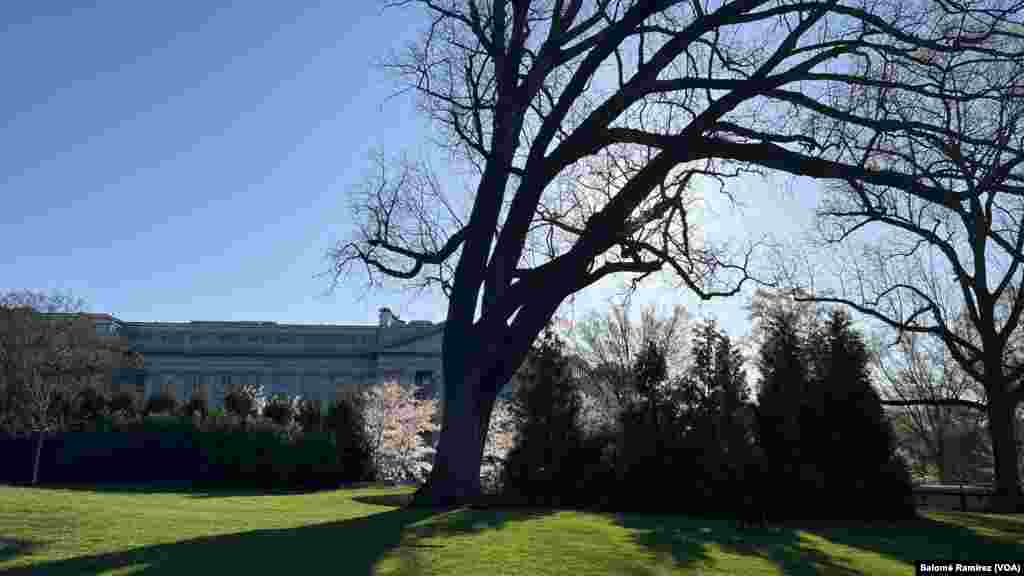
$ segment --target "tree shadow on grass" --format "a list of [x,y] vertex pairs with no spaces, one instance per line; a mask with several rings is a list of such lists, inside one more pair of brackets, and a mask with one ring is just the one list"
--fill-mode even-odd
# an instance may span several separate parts
[[861,572],[846,565],[841,559],[833,558],[802,541],[797,530],[778,526],[738,530],[733,520],[678,515],[630,514],[618,514],[617,523],[634,532],[635,541],[661,555],[670,557],[676,566],[694,569],[715,569],[716,559],[708,552],[707,545],[714,545],[731,554],[761,558],[778,566],[786,575],[805,576],[824,574],[840,576],[859,576]]
[[[2,575],[52,574],[57,576],[103,573],[123,569],[140,576],[173,575],[187,573],[230,573],[261,574],[337,572],[358,576],[373,574],[375,565],[394,550],[406,569],[403,573],[421,573],[423,569],[416,557],[416,549],[444,548],[444,537],[471,534],[499,528],[510,522],[526,521],[557,512],[548,509],[474,510],[466,508],[439,509],[403,507],[412,494],[355,494],[352,501],[390,508],[367,516],[288,529],[266,529],[223,535],[195,538],[173,543],[150,545],[117,552],[38,562],[26,567],[0,569]],[[45,548],[45,543],[18,541],[15,546],[0,550],[0,563],[40,548]],[[144,494],[153,492],[154,487],[138,486],[107,487],[119,492]],[[184,490],[165,487],[170,493]],[[76,489],[98,491],[86,487]]]
[[[801,532],[850,548],[871,552],[913,566],[915,562],[930,559],[970,561],[998,559],[1015,559],[1024,556],[1024,517],[994,518],[983,514],[957,513],[946,521],[924,517],[900,522],[857,523],[853,522],[788,522],[766,528],[738,530],[733,520],[707,519],[677,515],[620,514],[617,523],[637,533],[633,536],[638,543],[662,554],[669,554],[678,566],[714,566],[714,560],[707,552],[706,546],[712,544],[729,553],[744,556],[756,556],[775,564],[786,574],[798,576],[824,574],[850,576],[863,574],[844,560],[818,549],[816,544],[801,537]],[[994,538],[981,532],[994,531],[1000,534]]]
[[0,537],[0,562],[5,562],[14,559],[15,557],[27,554],[40,547],[38,543],[33,542],[26,540]]
[[834,543],[883,555],[912,565],[922,560],[977,561],[981,560],[1018,559],[1024,556],[1024,519],[1022,515],[1002,517],[973,513],[935,513],[912,520],[874,525],[870,528],[833,526],[804,528],[808,532]]
[[0,574],[11,575],[47,574],[55,576],[93,574],[131,568],[133,575],[146,576],[192,574],[224,574],[341,573],[357,576],[373,574],[375,564],[391,550],[401,545],[403,527],[437,514],[436,510],[408,508],[388,511],[357,518],[286,529],[269,529],[224,535],[197,538],[174,543],[151,545],[118,552],[39,562],[27,567],[0,570]]

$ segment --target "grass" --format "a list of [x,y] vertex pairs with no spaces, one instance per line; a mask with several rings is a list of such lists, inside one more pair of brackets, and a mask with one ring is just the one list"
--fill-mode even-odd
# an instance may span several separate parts
[[671,515],[606,514],[545,510],[413,510],[398,507],[410,488],[363,488],[304,494],[263,495],[243,492],[193,492],[172,487],[84,488],[32,488],[0,486],[0,574],[72,574],[137,575],[266,574],[421,575],[434,574],[535,575],[796,574],[913,574],[916,560],[1024,560],[1024,515],[997,516],[976,513],[928,512],[917,521],[895,525],[796,525],[736,532],[733,523]]

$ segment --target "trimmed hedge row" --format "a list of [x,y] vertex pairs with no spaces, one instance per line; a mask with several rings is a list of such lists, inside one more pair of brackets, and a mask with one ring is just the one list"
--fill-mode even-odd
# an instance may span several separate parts
[[[177,482],[263,489],[315,489],[335,487],[343,483],[373,480],[372,470],[350,456],[352,441],[343,430],[340,443],[337,432],[307,432],[290,439],[275,431],[247,425],[239,429],[197,430],[188,418],[151,417],[128,427],[113,426],[100,417],[94,430],[45,434],[40,458],[39,479],[40,484]],[[13,436],[0,433],[0,482],[21,484],[30,482],[38,436]]]

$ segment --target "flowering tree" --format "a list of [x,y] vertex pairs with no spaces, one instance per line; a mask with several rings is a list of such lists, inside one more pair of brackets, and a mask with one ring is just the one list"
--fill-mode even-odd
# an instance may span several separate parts
[[423,462],[425,457],[433,454],[434,449],[425,442],[421,433],[436,431],[440,427],[431,421],[437,409],[437,401],[433,399],[417,399],[415,387],[403,386],[393,380],[367,390],[363,393],[364,416],[373,454],[374,465],[382,479],[395,481],[410,480],[422,481],[431,466]]
[[515,444],[517,432],[517,425],[507,399],[502,398],[497,400],[493,409],[484,448],[481,470],[481,483],[489,491],[497,490],[501,472],[501,468],[509,452]]

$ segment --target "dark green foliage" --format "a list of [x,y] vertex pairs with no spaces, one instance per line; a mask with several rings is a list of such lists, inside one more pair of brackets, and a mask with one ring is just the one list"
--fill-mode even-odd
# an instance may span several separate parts
[[824,344],[818,364],[821,369],[809,399],[813,404],[805,412],[805,418],[812,428],[805,427],[807,449],[826,475],[826,482],[831,496],[844,492],[851,494],[851,498],[839,499],[832,503],[837,512],[845,517],[889,515],[899,517],[913,514],[913,505],[906,503],[910,496],[910,478],[905,464],[895,453],[892,429],[886,418],[877,392],[872,388],[868,372],[868,352],[861,336],[852,329],[848,315],[840,309],[836,309],[824,325]]
[[904,463],[895,453],[891,429],[882,409],[880,399],[870,384],[867,350],[860,335],[852,329],[848,316],[842,310],[834,310],[826,322],[800,334],[793,316],[778,311],[770,320],[770,329],[760,354],[761,390],[759,397],[758,440],[770,464],[766,473],[776,506],[770,513],[774,516],[848,518],[908,517],[914,513],[909,474]]
[[191,432],[195,430],[191,418],[184,417],[179,414],[164,414],[154,413],[145,417],[139,423],[127,423],[117,428],[122,431],[140,430],[154,432]]
[[[754,434],[740,352],[712,321],[698,328],[693,345],[693,363],[688,372],[672,382],[668,382],[655,347],[648,345],[638,358],[633,371],[638,377],[639,397],[620,414],[620,431],[616,469],[622,494],[630,497],[619,504],[622,509],[645,510],[662,510],[668,507],[691,513],[712,513],[728,511],[744,489],[738,472],[752,447]],[[667,502],[663,496],[667,493],[678,494],[677,498]]]
[[52,396],[46,410],[46,416],[48,421],[56,424],[58,428],[66,426],[74,422],[75,408],[72,398],[66,393],[62,392],[58,392]]
[[138,412],[134,395],[129,392],[120,392],[112,397],[109,404],[109,409],[113,412],[120,412],[130,416],[134,416]]
[[205,457],[209,479],[233,486],[266,489],[307,489],[337,486],[342,477],[336,448],[329,436],[322,434],[304,435],[292,444],[279,434],[267,430],[199,432],[193,435]]
[[181,411],[183,416],[186,416],[191,418],[194,413],[198,413],[204,420],[208,413],[208,408],[206,400],[203,396],[197,394],[190,397],[188,401],[182,405]]
[[77,394],[74,404],[74,411],[73,418],[78,421],[87,422],[91,422],[95,420],[108,409],[108,400],[102,393],[91,387],[85,387]]
[[793,473],[801,460],[800,421],[801,410],[809,387],[803,342],[798,332],[795,315],[781,313],[768,319],[767,337],[761,348],[758,363],[761,379],[758,401],[759,409],[759,442],[769,459],[786,471]]
[[295,418],[304,432],[322,431],[324,418],[321,412],[321,407],[320,402],[307,399],[300,399],[297,412]]
[[325,425],[334,438],[342,482],[351,482],[372,481],[375,477],[370,443],[358,400],[351,398],[344,398],[331,405],[325,419]]
[[174,398],[167,394],[158,392],[152,395],[147,401],[143,409],[143,413],[147,415],[157,413],[175,413],[177,409],[177,403]]
[[294,416],[292,402],[288,396],[279,394],[275,394],[269,398],[263,410],[263,416],[270,419],[280,425],[286,425],[290,424]]
[[531,382],[518,388],[514,393],[510,408],[518,428],[517,442],[507,456],[502,475],[502,489],[506,496],[515,500],[538,505],[570,506],[591,503],[587,488],[594,489],[585,476],[594,474],[593,466],[600,458],[600,447],[584,450],[584,437],[579,425],[580,402],[576,384],[568,371],[568,363],[559,340],[550,330],[546,330],[531,352],[535,377]]
[[246,389],[237,388],[228,391],[225,395],[223,402],[226,411],[242,418],[246,418],[250,416],[256,416],[256,397]]

